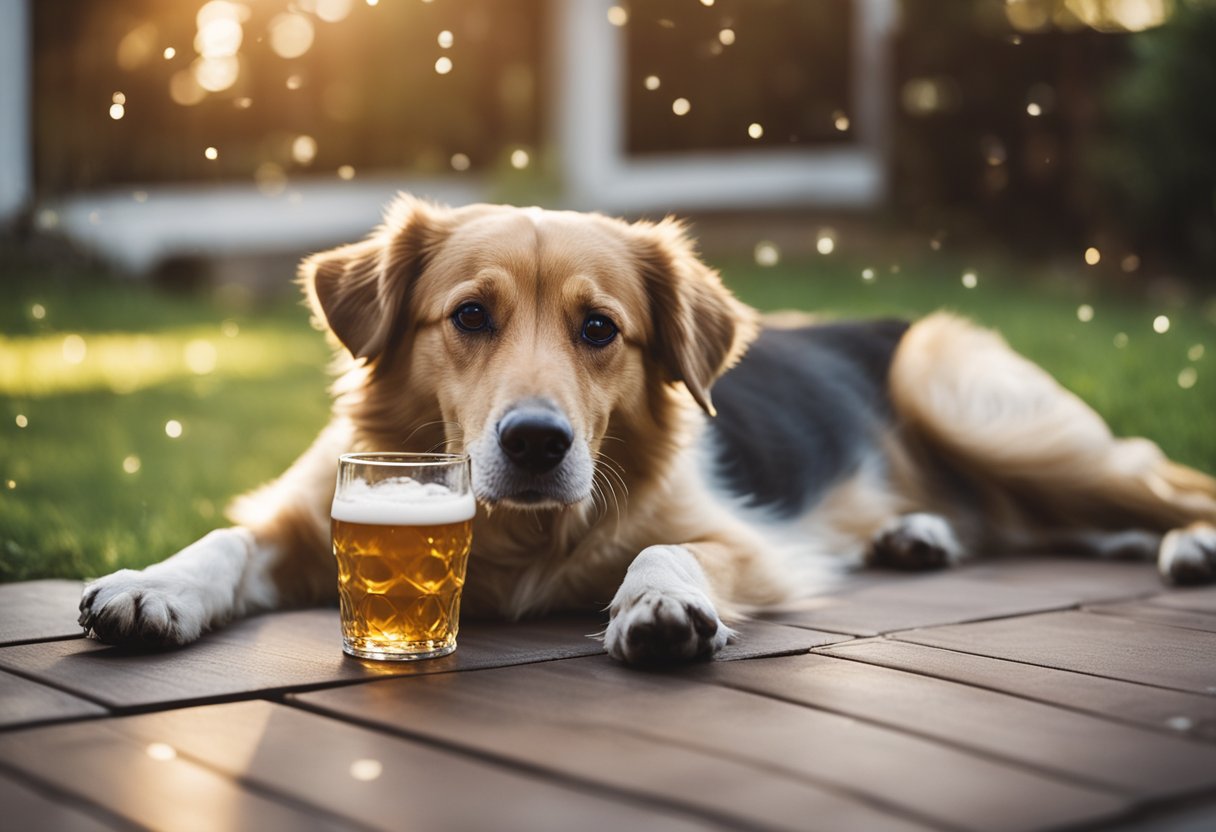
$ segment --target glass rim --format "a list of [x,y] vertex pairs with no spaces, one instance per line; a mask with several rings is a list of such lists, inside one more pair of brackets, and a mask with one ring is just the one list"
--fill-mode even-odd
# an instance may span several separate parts
[[340,464],[378,465],[388,467],[416,468],[425,467],[435,467],[465,463],[469,462],[471,457],[467,454],[410,452],[352,452],[340,454],[339,459]]

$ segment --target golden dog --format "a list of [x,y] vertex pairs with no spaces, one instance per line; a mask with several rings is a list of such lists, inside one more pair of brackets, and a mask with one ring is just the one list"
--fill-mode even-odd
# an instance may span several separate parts
[[977,548],[1081,548],[1097,552],[1156,553],[1161,574],[1170,580],[1210,580],[1216,566],[1216,480],[1167,460],[1148,440],[1116,440],[1096,414],[992,333],[940,314],[915,323],[766,325],[727,291],[675,221],[628,223],[596,215],[483,205],[449,209],[401,196],[369,239],[308,258],[300,274],[314,314],[341,344],[333,420],[309,450],[278,480],[239,500],[230,513],[237,527],[215,531],[166,561],[139,572],[124,570],[89,584],[81,604],[81,624],[102,640],[181,645],[239,615],[330,600],[337,594],[328,518],[340,452],[462,449],[471,455],[479,507],[464,603],[468,613],[517,617],[567,609],[610,609],[604,639],[609,654],[631,662],[709,657],[732,636],[728,623],[815,592],[810,565],[816,555],[914,568],[950,565]]

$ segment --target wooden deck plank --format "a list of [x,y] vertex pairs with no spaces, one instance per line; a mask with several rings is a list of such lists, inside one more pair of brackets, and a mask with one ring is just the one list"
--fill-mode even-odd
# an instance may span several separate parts
[[347,657],[341,651],[337,610],[327,609],[276,613],[240,621],[182,649],[160,652],[132,652],[87,639],[0,647],[0,668],[17,668],[26,674],[120,710],[250,696],[268,692],[401,675],[413,675],[529,663],[603,652],[601,643],[586,636],[597,629],[596,619],[555,619],[517,624],[472,621],[462,625],[457,652],[450,656],[423,662],[367,662]]
[[1190,587],[1180,588],[1145,599],[1147,603],[1178,609],[1210,614],[1216,614],[1216,586],[1207,587]]
[[965,573],[974,579],[988,581],[1011,587],[1017,586],[1068,594],[1079,603],[1094,603],[1143,597],[1162,592],[1163,585],[1153,563],[1139,561],[1104,560],[1091,557],[1061,556],[1028,556],[1020,555],[979,560],[965,568]]
[[773,622],[861,636],[872,636],[900,630],[1069,608],[1079,603],[1076,595],[1049,589],[1005,585],[989,580],[973,578],[965,571],[912,576],[896,582],[882,584],[843,594],[811,598],[801,604],[801,609],[771,617]]
[[0,670],[0,729],[36,724],[45,722],[105,715],[107,710],[98,705],[67,693],[28,680]]
[[894,635],[896,639],[947,649],[1208,695],[1216,694],[1216,638],[1213,634],[1076,611],[1046,613],[1013,619],[914,630]]
[[773,619],[789,625],[813,627],[860,636],[872,636],[898,630],[958,623],[1076,607],[1081,604],[1137,598],[1161,591],[1160,579],[1150,564],[1061,557],[986,558],[953,570],[929,574],[895,576],[874,582],[861,582],[859,589],[850,589],[846,582],[844,590],[818,596],[805,603],[804,609]]
[[173,747],[180,756],[198,762],[231,778],[307,806],[375,828],[542,830],[702,829],[717,826],[706,820],[559,783],[551,779],[294,708],[261,700],[152,713],[118,720],[114,728],[141,746],[159,742]]
[[733,626],[740,635],[715,656],[715,661],[731,661],[801,653],[805,653],[814,648],[849,640],[851,636],[819,631],[813,629],[781,625],[761,620],[752,620]]
[[[386,730],[428,737],[534,766],[576,769],[589,778],[610,778],[622,785],[634,777],[631,759],[580,750],[575,736],[604,749],[607,741],[627,733],[747,764],[772,781],[776,776],[799,778],[890,812],[902,812],[915,819],[958,829],[1023,830],[1098,820],[1126,810],[1128,800],[1109,792],[1068,783],[907,734],[833,714],[693,680],[691,670],[673,673],[642,673],[598,657],[471,673],[397,680],[297,695],[289,699],[343,718],[356,718]],[[702,670],[733,667],[742,672],[784,659],[705,665]]]
[[[577,702],[585,698],[582,691],[548,687],[540,691],[511,684],[522,674],[511,674],[505,685],[496,673],[486,685],[483,674],[463,674],[459,677],[430,677],[425,684],[392,688],[384,683],[357,687],[368,690],[348,697],[315,697],[310,694],[294,695],[288,700],[347,719],[372,721],[377,727],[464,746],[479,754],[505,759],[621,792],[677,804],[724,819],[729,825],[800,832],[804,830],[850,828],[909,832],[933,828],[880,810],[863,801],[816,785],[797,776],[644,734],[627,721],[606,723],[598,717],[600,707],[586,720]],[[518,669],[524,675],[547,683],[553,675]],[[408,712],[403,721],[394,709],[404,703]],[[468,676],[482,676],[482,680],[461,681]],[[600,691],[597,696],[616,695],[615,691]]]
[[885,639],[866,639],[825,647],[816,652],[959,682],[1173,733],[1178,733],[1216,741],[1216,698],[1180,692],[1128,682]]
[[0,584],[0,645],[84,636],[83,631],[77,622],[78,608],[83,582],[64,580],[40,580]]
[[732,687],[821,708],[962,747],[1081,782],[1118,790],[1138,798],[1157,798],[1193,792],[1216,785],[1216,747],[989,690],[892,669],[839,659],[828,655],[814,654],[773,659],[744,666],[718,665],[701,668],[703,677]]
[[[253,791],[197,763],[176,755],[164,760],[149,754],[148,744],[121,730],[123,720],[109,719],[31,729],[0,735],[0,760],[33,780],[43,782],[142,828],[171,829],[180,832],[211,832],[216,829],[247,830],[259,832],[342,828],[335,820]],[[36,829],[49,828],[45,823],[24,828]]]
[[58,795],[43,792],[0,775],[0,805],[3,809],[3,823],[5,828],[13,830],[54,830],[58,832],[111,832],[129,827],[104,821],[85,810],[68,804]]
[[1207,613],[1140,601],[1092,605],[1084,607],[1085,611],[1097,614],[1114,615],[1150,623],[1216,633],[1216,614]]

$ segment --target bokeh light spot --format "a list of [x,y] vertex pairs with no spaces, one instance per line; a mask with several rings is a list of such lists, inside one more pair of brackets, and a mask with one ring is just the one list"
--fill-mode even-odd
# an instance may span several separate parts
[[275,16],[269,23],[269,39],[272,50],[282,58],[291,59],[300,57],[311,48],[315,34],[311,21],[300,13],[284,13]]
[[305,166],[311,164],[315,158],[317,153],[317,142],[312,136],[306,135],[299,135],[293,140],[291,153],[293,158],[297,163]]
[[465,153],[456,153],[451,156],[450,160],[450,164],[453,169],[459,172],[467,171],[471,165],[471,160]]
[[204,149],[204,155],[206,159],[213,161],[218,159],[218,149],[213,146],[209,146]]
[[614,26],[620,27],[625,25],[628,21],[628,13],[623,7],[617,6],[611,6],[607,12],[607,21]]
[[1159,315],[1154,318],[1152,325],[1153,330],[1159,334],[1165,334],[1170,328],[1171,322],[1168,316],[1164,315]]
[[522,149],[515,149],[510,156],[510,163],[513,168],[520,170],[527,168],[530,162],[530,157],[526,150]]
[[1187,356],[1190,361],[1198,361],[1202,359],[1205,353],[1205,346],[1202,344],[1195,344],[1188,349]]
[[718,39],[721,44],[725,46],[733,45],[736,40],[736,34],[734,30],[729,28],[723,28],[718,34]]
[[1076,311],[1076,316],[1079,321],[1085,323],[1092,321],[1095,313],[1093,307],[1088,304],[1081,304]]
[[1101,252],[1095,247],[1088,247],[1084,253],[1084,259],[1086,263],[1091,266],[1096,265],[1101,261]]
[[351,0],[316,0],[316,6],[315,13],[317,17],[326,22],[333,23],[339,22],[344,19],[349,15],[352,3]]
[[83,337],[77,334],[69,334],[64,339],[62,343],[62,356],[65,363],[73,365],[78,365],[83,362],[87,354],[87,345]]
[[349,769],[350,775],[353,779],[363,782],[368,782],[373,781],[379,778],[384,770],[382,764],[379,760],[373,759],[359,759],[352,762]]
[[747,132],[750,138],[755,139],[760,139],[764,134],[763,126],[759,123],[754,122],[749,124]]
[[337,175],[342,179],[347,181],[352,180],[355,176],[356,172],[354,167],[348,164],[340,166],[337,170]]
[[191,372],[197,375],[205,375],[214,371],[218,360],[218,352],[215,346],[209,341],[205,339],[193,339],[186,344],[183,351],[184,360]]
[[166,436],[173,439],[180,438],[183,433],[183,426],[181,422],[174,419],[166,421],[164,428]]
[[1189,389],[1195,386],[1198,378],[1197,370],[1193,367],[1187,367],[1179,372],[1177,379],[1178,386],[1184,389]]
[[15,423],[18,428],[26,428],[28,425],[28,418],[23,414],[17,414],[15,418]]
[[651,91],[657,90],[661,84],[661,79],[656,75],[649,75],[644,80],[644,88]]
[[448,56],[442,56],[437,59],[434,65],[435,72],[438,74],[443,75],[450,73],[453,67],[453,62]]
[[780,251],[776,244],[770,241],[762,241],[757,243],[754,249],[754,259],[757,265],[764,267],[771,267],[777,265],[780,260]]
[[139,456],[132,454],[125,457],[122,462],[122,467],[125,473],[130,474],[136,474],[140,469],[142,464]]
[[675,115],[680,116],[686,115],[691,109],[691,105],[688,99],[681,97],[675,99],[672,103],[672,110]]
[[177,757],[177,752],[172,746],[165,743],[157,742],[148,745],[145,750],[147,756],[155,760],[165,762],[173,760]]
[[978,275],[973,271],[965,271],[961,277],[961,282],[964,287],[968,289],[973,289],[977,287],[978,283]]
[[448,30],[442,30],[437,37],[437,42],[440,47],[444,49],[452,48],[454,41],[454,37],[452,32]]

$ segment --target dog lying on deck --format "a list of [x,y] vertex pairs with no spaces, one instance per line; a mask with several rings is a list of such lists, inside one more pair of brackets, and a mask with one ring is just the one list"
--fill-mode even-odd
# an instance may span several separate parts
[[468,613],[516,618],[560,610],[609,610],[604,643],[612,657],[636,663],[709,657],[731,638],[730,622],[793,602],[815,589],[807,564],[816,556],[914,569],[949,566],[977,549],[1082,549],[1100,555],[1155,555],[1163,578],[1177,582],[1210,581],[1216,572],[1216,480],[1170,461],[1147,439],[1115,439],[1098,415],[990,332],[943,313],[919,321],[816,324],[765,321],[728,292],[675,221],[627,223],[598,215],[485,205],[448,209],[401,195],[371,237],[306,259],[300,276],[314,314],[340,344],[333,419],[303,456],[276,481],[238,500],[229,513],[238,526],[213,532],[169,559],[142,571],[122,570],[86,586],[79,622],[103,641],[177,645],[247,613],[332,601],[336,594],[336,569],[329,542],[329,511],[340,452],[462,449],[471,456],[478,510],[463,606]]

